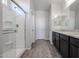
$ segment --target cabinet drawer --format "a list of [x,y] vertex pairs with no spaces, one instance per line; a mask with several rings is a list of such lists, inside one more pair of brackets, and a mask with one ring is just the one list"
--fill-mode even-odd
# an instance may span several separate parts
[[62,39],[68,41],[69,37],[69,36],[62,34],[60,34],[60,39]]
[[59,33],[56,33],[56,37],[59,37]]
[[70,43],[74,44],[75,46],[79,47],[79,39],[71,37],[70,38]]

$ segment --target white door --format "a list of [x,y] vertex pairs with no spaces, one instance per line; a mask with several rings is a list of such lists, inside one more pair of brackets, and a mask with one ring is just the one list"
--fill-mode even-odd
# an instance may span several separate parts
[[48,13],[44,11],[37,11],[36,14],[36,39],[43,39],[47,40],[48,38]]

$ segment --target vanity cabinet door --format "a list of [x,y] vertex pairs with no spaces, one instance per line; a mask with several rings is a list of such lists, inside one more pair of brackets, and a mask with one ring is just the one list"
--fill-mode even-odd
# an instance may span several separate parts
[[63,57],[68,58],[68,53],[69,55],[68,50],[68,42],[60,38],[61,39],[60,42],[60,52]]
[[56,37],[56,47],[59,52],[60,50],[60,42],[59,33],[55,33],[57,34]]
[[69,36],[62,34],[60,34],[60,52],[63,57],[68,58],[69,56]]
[[71,44],[70,47],[70,57],[73,58],[77,58],[78,57],[79,59],[79,48],[78,48]]
[[52,35],[52,41],[55,46],[56,46],[56,32],[53,32]]
[[79,39],[71,37],[70,38],[70,57],[73,58],[79,58]]

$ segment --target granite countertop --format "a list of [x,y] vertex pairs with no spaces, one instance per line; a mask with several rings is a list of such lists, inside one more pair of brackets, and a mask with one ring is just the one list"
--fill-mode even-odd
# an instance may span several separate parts
[[53,31],[63,34],[76,38],[79,38],[79,30],[70,30],[72,31],[66,30],[53,30]]

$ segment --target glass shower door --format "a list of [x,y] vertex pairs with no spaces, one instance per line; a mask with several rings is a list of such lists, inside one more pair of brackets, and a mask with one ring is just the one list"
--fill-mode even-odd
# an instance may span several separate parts
[[3,49],[3,57],[5,57],[6,59],[6,57],[10,58],[11,56],[11,58],[20,57],[23,52],[24,50],[25,52],[25,13],[18,5],[15,1],[11,0],[7,0],[7,6],[6,4],[4,5],[3,6],[3,36],[4,36],[3,40],[4,44]]
[[[2,32],[3,36],[3,43],[4,41],[3,48],[3,57],[8,58],[12,57],[10,58],[15,57],[16,57],[16,12],[15,12],[10,8],[8,4],[10,3],[7,3],[7,5],[3,4],[3,34]],[[6,0],[9,2],[10,2],[10,0]]]

